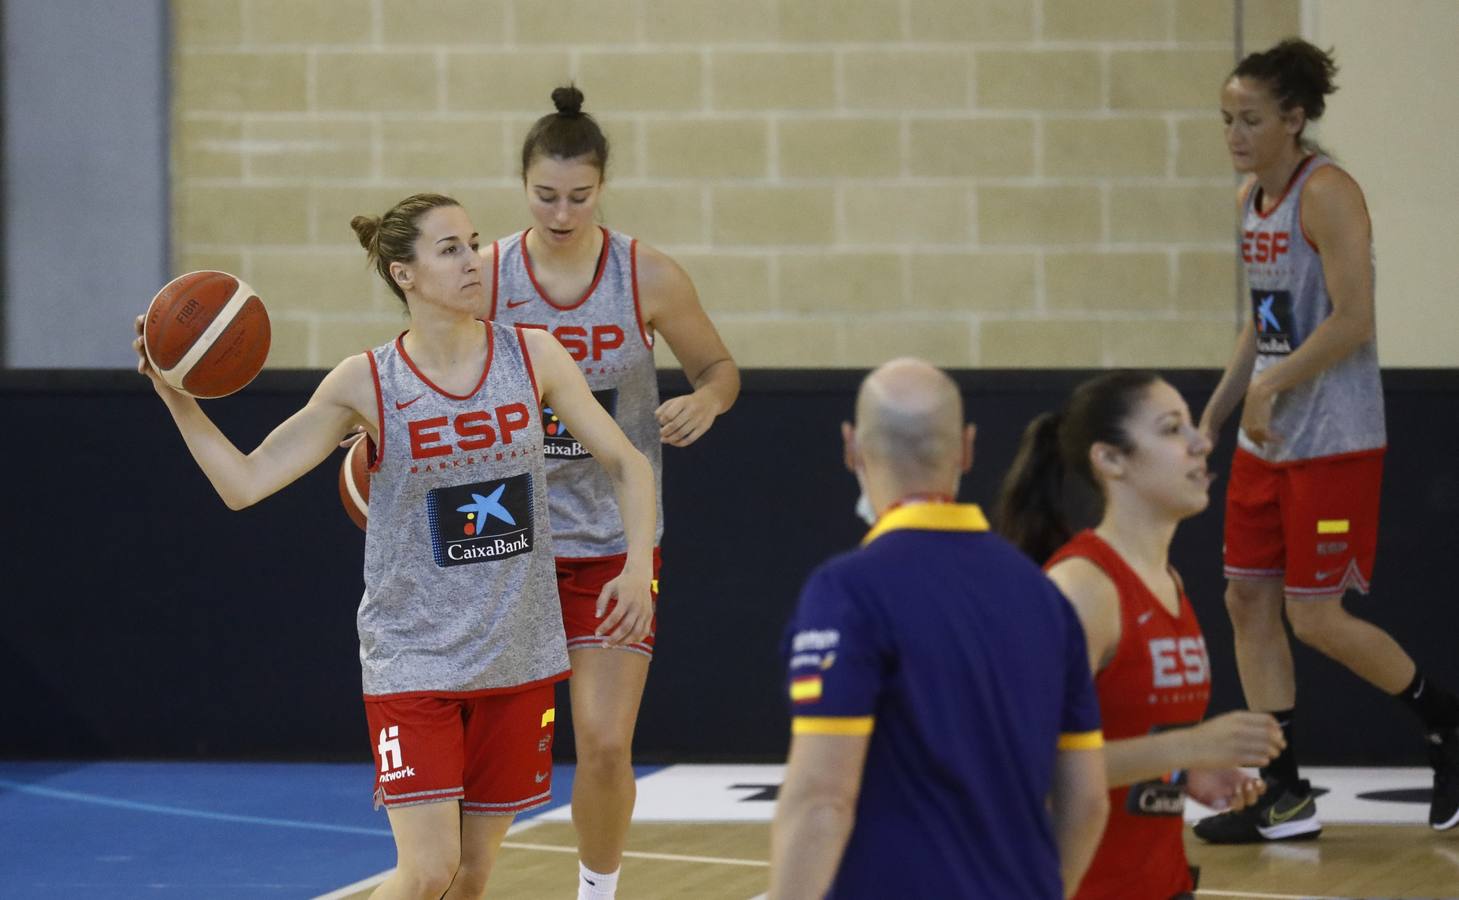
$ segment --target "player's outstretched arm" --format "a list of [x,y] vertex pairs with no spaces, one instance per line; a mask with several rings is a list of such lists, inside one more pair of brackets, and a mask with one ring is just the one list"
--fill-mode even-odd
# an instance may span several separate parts
[[133,343],[139,354],[138,371],[148,377],[168,408],[191,454],[229,509],[241,509],[254,504],[305,474],[330,454],[343,433],[358,423],[376,428],[372,382],[367,361],[362,355],[349,358],[329,373],[304,408],[275,428],[253,452],[245,455],[209,419],[195,399],[168,386],[148,364],[139,338]]
[[657,511],[652,467],[593,396],[577,365],[553,335],[542,329],[520,329],[542,398],[569,426],[573,435],[603,467],[613,483],[627,543],[627,559],[622,573],[604,587],[598,601],[597,615],[602,616],[610,600],[616,596],[618,604],[598,629],[611,646],[637,642],[647,635],[652,624],[653,608],[650,586]]
[[693,393],[666,400],[656,411],[662,442],[681,447],[691,445],[710,428],[717,417],[730,409],[740,390],[739,369],[702,306],[688,274],[665,254],[640,243],[637,250],[640,288],[648,325],[666,340],[693,388]]
[[855,821],[855,813],[870,735],[795,734],[792,740],[784,784],[779,795],[772,831],[770,900],[789,900],[824,896],[833,880]]

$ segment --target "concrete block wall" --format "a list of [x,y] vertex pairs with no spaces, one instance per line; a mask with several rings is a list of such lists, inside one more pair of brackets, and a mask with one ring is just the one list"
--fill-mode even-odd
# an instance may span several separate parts
[[[220,268],[240,274],[264,296],[275,326],[274,366],[327,367],[403,328],[399,304],[366,266],[347,222],[422,189],[457,195],[488,239],[529,223],[518,170],[520,141],[558,84],[575,81],[614,143],[602,221],[667,250],[693,275],[703,301],[743,366],[860,367],[909,352],[948,366],[1222,365],[1234,336],[1233,179],[1223,148],[1216,102],[1220,82],[1233,63],[1231,4],[1220,0],[559,0],[173,0],[173,208],[175,269]],[[1246,0],[1244,41],[1250,50],[1299,31],[1300,0]]]

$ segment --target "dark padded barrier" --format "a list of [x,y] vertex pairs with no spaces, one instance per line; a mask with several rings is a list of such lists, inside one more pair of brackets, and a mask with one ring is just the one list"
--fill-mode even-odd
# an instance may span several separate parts
[[[4,579],[0,669],[7,697],[0,757],[311,758],[366,759],[370,753],[360,698],[354,613],[361,589],[362,534],[346,519],[336,496],[337,455],[296,484],[249,510],[230,513],[214,495],[146,382],[127,371],[0,372],[0,459],[4,466]],[[842,468],[838,422],[849,416],[860,371],[748,371],[739,405],[691,449],[666,448],[666,516],[659,641],[635,743],[642,761],[783,759],[787,733],[777,642],[802,581],[814,564],[855,544],[864,530],[852,514],[856,483]],[[1390,440],[1383,499],[1384,522],[1373,596],[1348,599],[1351,608],[1392,631],[1432,675],[1459,686],[1459,601],[1449,569],[1459,552],[1453,523],[1459,518],[1459,370],[1398,370],[1385,373]],[[1407,712],[1333,663],[1298,646],[1299,752],[1305,762],[1411,764],[1423,759],[1418,729]],[[1072,371],[968,371],[956,373],[978,431],[974,470],[964,483],[961,497],[990,505],[1026,421],[1058,403],[1085,373]],[[1219,558],[1222,481],[1216,481],[1213,509],[1181,527],[1174,553],[1208,638],[1215,670],[1214,712],[1240,706]],[[226,433],[246,449],[305,401],[323,373],[269,371],[241,394],[205,405]],[[1198,412],[1215,381],[1214,371],[1168,373]],[[572,756],[565,687],[558,719],[560,756]],[[1224,474],[1233,441],[1230,427],[1212,465]],[[663,373],[665,395],[682,391],[682,375]]]

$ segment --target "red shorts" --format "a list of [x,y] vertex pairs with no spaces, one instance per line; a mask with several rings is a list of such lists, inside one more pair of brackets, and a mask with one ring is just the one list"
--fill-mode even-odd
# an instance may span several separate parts
[[1285,593],[1296,598],[1341,595],[1351,588],[1367,593],[1376,555],[1379,503],[1384,450],[1380,449],[1282,464],[1271,464],[1240,448],[1235,451],[1227,490],[1223,561],[1227,579],[1284,578]]
[[555,728],[554,684],[547,682],[520,691],[471,697],[423,696],[364,700],[377,770],[375,804],[393,808],[447,800],[460,800],[463,814],[513,815],[549,802],[552,768],[551,746]]
[[[605,584],[620,574],[626,559],[626,553],[603,557],[556,558],[557,579],[568,650],[603,646],[605,639],[595,635],[596,629],[613,609],[617,601],[610,602],[603,618],[595,615],[598,596]],[[655,615],[648,636],[641,642],[624,645],[622,649],[631,650],[652,657],[654,648],[657,620]],[[656,606],[658,598],[658,581],[661,564],[660,548],[653,549],[652,598]]]

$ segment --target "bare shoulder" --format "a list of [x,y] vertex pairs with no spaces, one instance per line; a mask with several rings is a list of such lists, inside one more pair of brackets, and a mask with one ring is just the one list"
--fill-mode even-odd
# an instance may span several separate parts
[[1346,170],[1335,164],[1328,164],[1320,167],[1314,171],[1304,184],[1302,192],[1302,201],[1304,205],[1314,203],[1325,205],[1340,204],[1364,206],[1363,192],[1357,181]]
[[1344,232],[1357,237],[1371,228],[1363,190],[1352,176],[1338,165],[1330,164],[1321,167],[1312,173],[1303,186],[1300,201],[1302,225],[1322,248],[1328,241]]
[[1088,559],[1081,557],[1071,557],[1057,563],[1048,570],[1048,576],[1072,603],[1078,606],[1089,606],[1097,608],[1114,608],[1118,606],[1118,591],[1113,581],[1103,569]]
[[692,282],[687,273],[677,262],[664,252],[639,240],[637,244],[637,263],[639,284],[641,292],[650,297],[674,297],[687,290],[693,292]]
[[373,421],[376,417],[375,377],[368,352],[354,354],[337,364],[322,380],[311,401],[333,404],[348,408],[364,419]]

